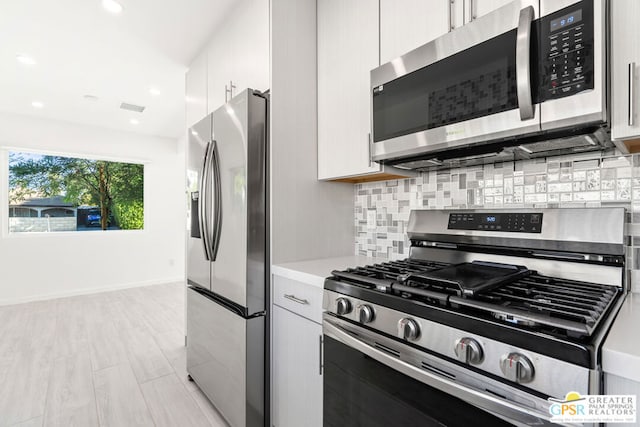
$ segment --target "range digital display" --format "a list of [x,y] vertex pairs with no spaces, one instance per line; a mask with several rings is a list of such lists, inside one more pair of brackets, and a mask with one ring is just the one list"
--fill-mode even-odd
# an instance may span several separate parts
[[572,25],[578,22],[582,21],[582,9],[575,10],[576,11],[553,20],[550,23],[550,31],[553,32]]
[[449,214],[448,229],[467,230],[473,230],[495,232],[510,232],[541,233],[543,212],[504,212],[500,213],[457,212]]

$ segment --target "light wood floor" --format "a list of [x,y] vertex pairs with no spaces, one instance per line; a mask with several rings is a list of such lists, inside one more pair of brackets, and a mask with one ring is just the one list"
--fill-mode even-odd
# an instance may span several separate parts
[[184,325],[184,288],[182,284],[169,284],[0,307],[0,427],[71,426],[85,427],[98,426],[226,426],[225,422],[194,383],[188,382],[185,368]]

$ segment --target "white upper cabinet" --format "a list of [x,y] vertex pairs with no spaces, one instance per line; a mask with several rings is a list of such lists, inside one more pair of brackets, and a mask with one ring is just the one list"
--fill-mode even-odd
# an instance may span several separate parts
[[380,41],[381,63],[386,63],[448,32],[464,25],[511,2],[513,0],[432,0],[428,1],[420,0],[380,0]]
[[215,32],[207,51],[208,61],[208,70],[207,74],[208,86],[207,111],[212,112],[224,104],[228,94],[226,90],[233,74],[231,65],[233,48],[233,41],[230,37],[232,28],[228,25],[223,25]]
[[318,96],[318,179],[332,179],[381,172],[381,166],[370,162],[370,99],[369,92],[370,70],[379,65],[378,24],[378,0],[361,0],[355,1],[333,0],[323,0],[317,2]]
[[612,74],[611,78],[612,130],[612,140],[628,140],[623,144],[635,152],[640,141],[630,142],[640,138],[640,42],[640,27],[635,19],[630,18],[640,16],[640,2],[636,0],[616,0],[611,2],[611,66]]
[[472,21],[505,5],[509,3],[514,0],[465,0],[464,7],[464,20],[465,24]]
[[207,112],[213,112],[228,100],[248,88],[264,91],[269,88],[269,2],[262,0],[242,0],[237,2],[235,7],[219,25],[212,38],[207,50],[208,54],[208,93]]
[[452,2],[448,0],[380,0],[380,52],[382,65],[446,33],[452,29],[463,25],[463,0],[456,0]]
[[269,89],[269,1],[261,0],[244,0],[235,14],[232,28],[234,44],[233,65],[233,74],[232,79],[235,86],[234,95],[248,88],[263,91]]
[[186,127],[188,128],[205,117],[207,113],[207,54],[203,51],[192,63],[186,74]]
[[346,1],[342,0],[322,0],[317,2],[317,63],[318,151],[318,180],[343,180],[355,182],[397,178],[416,175],[411,171],[401,171],[371,161],[370,71],[380,65],[379,34],[379,0]]

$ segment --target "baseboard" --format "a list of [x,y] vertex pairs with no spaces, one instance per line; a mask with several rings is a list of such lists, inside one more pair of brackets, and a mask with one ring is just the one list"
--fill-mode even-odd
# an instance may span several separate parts
[[184,282],[184,277],[176,277],[178,278],[159,280],[153,280],[116,285],[107,286],[96,288],[86,288],[38,295],[9,299],[0,299],[0,306],[26,303],[30,302],[54,299],[99,293],[114,291],[131,288],[168,284],[173,283]]

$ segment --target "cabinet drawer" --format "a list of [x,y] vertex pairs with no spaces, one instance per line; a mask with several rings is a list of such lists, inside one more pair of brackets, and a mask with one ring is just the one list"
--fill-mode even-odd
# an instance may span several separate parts
[[274,285],[273,290],[273,304],[277,305],[318,323],[322,323],[322,300],[323,290],[315,286],[276,275],[273,278]]

